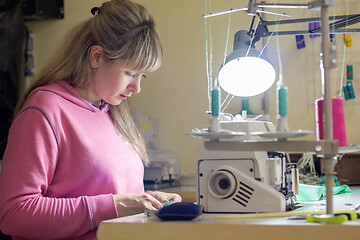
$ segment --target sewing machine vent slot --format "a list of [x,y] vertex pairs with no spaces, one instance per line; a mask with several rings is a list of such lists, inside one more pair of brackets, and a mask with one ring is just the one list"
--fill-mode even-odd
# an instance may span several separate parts
[[246,207],[254,191],[254,189],[242,182],[240,182],[239,188],[237,193],[233,199],[236,202],[245,207]]

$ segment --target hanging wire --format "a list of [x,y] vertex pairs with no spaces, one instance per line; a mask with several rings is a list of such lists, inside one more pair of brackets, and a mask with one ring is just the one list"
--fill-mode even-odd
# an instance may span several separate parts
[[339,97],[342,97],[342,91],[343,87],[344,75],[345,64],[346,56],[346,45],[344,44],[343,48],[343,52],[342,65],[340,85],[339,92]]
[[279,64],[279,76],[278,83],[279,85],[283,85],[283,76],[282,78],[283,69],[281,57],[280,48],[279,35],[276,35],[277,52],[277,56]]
[[[308,114],[309,108],[307,104],[307,97],[306,84],[304,78],[304,69],[305,57],[304,51],[307,51],[308,48],[303,48],[301,52],[302,59],[301,57],[302,62],[302,66],[300,70],[300,76],[302,85],[303,95],[303,101],[305,109],[305,110]],[[307,9],[303,9],[302,12],[302,17],[307,17],[304,15],[306,15],[305,11],[307,11]],[[303,4],[305,4],[305,0],[302,0]]]
[[230,96],[230,94],[227,94],[226,98],[224,99],[220,107],[220,109],[221,109]]
[[[315,42],[316,40],[314,39],[311,41],[312,51],[314,58],[312,58],[313,61],[313,65],[317,64],[320,60],[320,58],[318,62],[317,60],[320,55],[317,42],[316,44]],[[313,75],[313,80],[314,78],[313,85],[314,92],[313,98],[314,102],[318,97],[317,96],[317,91],[318,87],[317,82],[318,74],[316,68],[314,68]],[[311,105],[313,105],[313,102],[311,102]],[[321,72],[321,69],[320,70]]]
[[[345,62],[346,58],[346,44],[344,44],[343,48],[343,52],[342,67],[340,85],[339,93],[339,97],[343,96],[342,95],[342,92],[344,81]],[[346,14],[347,16],[349,14],[350,4],[349,0],[346,0]],[[346,31],[344,34],[348,33],[347,32],[347,28],[345,28],[345,32]],[[346,21],[348,18],[346,15]],[[351,55],[351,52],[350,53]]]
[[[302,64],[303,62],[302,66],[303,66],[300,70],[300,76],[302,84],[303,92],[306,93],[305,81],[304,76],[304,70],[305,56],[304,51],[301,51],[302,57]],[[309,109],[307,105],[307,95],[305,94],[303,94],[303,98],[304,102],[305,110],[308,112]]]
[[231,13],[229,13],[229,17],[227,31],[227,35],[226,39],[225,48],[224,55],[223,64],[225,64],[225,62],[227,55],[228,48],[229,38],[230,33],[231,17]]
[[[211,108],[211,98],[212,70],[212,34],[211,19],[205,19],[205,36],[206,40],[205,44],[206,50],[206,68],[208,87],[208,101],[209,111]],[[210,0],[205,0],[205,12],[210,12],[211,10],[212,1]]]
[[[222,110],[223,113],[228,106],[234,97],[232,94],[231,97],[226,105]],[[229,93],[228,95],[230,95]]]
[[[341,97],[342,87],[342,79],[341,77],[339,82],[340,84],[340,88],[335,95],[337,96],[335,97]],[[337,15],[336,12],[336,6],[338,5],[334,4],[333,11],[332,11],[333,13],[332,14],[333,18],[329,20],[335,21],[335,16]],[[334,40],[335,41],[336,41],[335,38],[335,25],[332,25],[330,30],[332,30],[334,37],[333,36]],[[335,72],[334,75],[337,80],[338,68],[335,68],[334,71]],[[343,72],[342,73],[343,75]]]
[[[223,64],[224,65],[226,60],[228,48],[229,40],[230,31],[231,19],[231,13],[229,13],[229,17],[227,31],[227,35],[226,39],[224,55]],[[225,108],[221,109],[228,99],[230,95],[231,94],[227,94],[226,98],[225,98],[220,107],[220,111],[223,112],[224,112],[224,111],[232,99],[231,97],[230,101],[226,104]]]

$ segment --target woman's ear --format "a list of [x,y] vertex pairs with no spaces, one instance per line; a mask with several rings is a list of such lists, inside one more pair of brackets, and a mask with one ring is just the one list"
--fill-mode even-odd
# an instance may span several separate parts
[[95,69],[99,67],[100,62],[103,55],[103,51],[101,47],[99,45],[95,45],[93,46],[92,46],[90,51],[89,58],[90,64],[93,69]]

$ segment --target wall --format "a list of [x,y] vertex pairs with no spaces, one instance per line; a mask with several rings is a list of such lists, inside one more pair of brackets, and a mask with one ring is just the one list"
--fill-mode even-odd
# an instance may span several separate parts
[[[206,64],[206,49],[205,22],[202,15],[210,10],[213,12],[245,6],[249,3],[245,0],[225,0],[219,1],[189,0],[178,1],[172,0],[137,0],[149,9],[157,24],[157,28],[164,47],[164,62],[161,68],[143,80],[141,93],[131,99],[132,105],[150,115],[159,119],[160,130],[159,135],[161,149],[170,149],[178,155],[181,161],[183,173],[194,173],[196,168],[196,156],[201,140],[191,138],[184,135],[194,128],[206,128],[208,123],[208,116],[205,112],[208,108]],[[279,69],[279,63],[278,52],[282,63],[284,80],[289,90],[289,112],[288,119],[291,130],[303,129],[315,131],[314,99],[321,96],[320,85],[319,59],[320,49],[320,38],[312,39],[306,36],[306,49],[297,50],[294,36],[283,36],[278,38],[279,46],[274,35],[269,41],[266,49],[269,57],[276,68]],[[65,0],[65,20],[48,20],[28,23],[29,29],[34,32],[35,44],[35,65],[37,72],[57,50],[57,46],[66,32],[77,23],[92,16],[90,10],[93,6],[97,6],[104,1],[96,0]],[[215,75],[224,57],[227,35],[229,26],[228,55],[232,48],[232,39],[235,32],[242,29],[248,30],[252,19],[243,12],[239,12],[228,15],[213,17],[207,21],[207,27],[211,26],[212,58],[212,70]],[[357,121],[360,117],[359,100],[356,99],[345,103],[345,112],[348,138],[348,142],[352,144],[360,144],[360,139],[356,130],[357,126]],[[360,47],[359,42],[360,34],[352,34],[353,46],[347,49],[346,62],[351,61],[354,65],[354,80],[355,94],[359,93],[360,79],[358,72]],[[342,70],[343,48],[342,35],[337,35],[336,39],[339,50],[339,67],[333,71],[333,93],[335,96],[339,88]],[[330,14],[340,15],[346,13],[346,3],[350,3],[350,13],[360,13],[359,3],[354,0],[344,1],[337,0],[337,6],[332,8]],[[269,90],[270,120],[276,123],[276,101],[275,86]],[[293,10],[288,12],[295,18],[318,16],[318,12],[314,12],[306,10]],[[241,111],[241,100],[235,97],[225,111],[235,114]],[[250,99],[250,107],[253,112],[263,114],[260,105],[262,95]],[[294,30],[307,29],[306,23],[289,26],[279,26],[279,30]],[[300,1],[280,1],[293,4]],[[306,139],[316,139],[315,134]],[[268,21],[275,18],[267,15]],[[222,93],[223,100],[227,93]],[[260,41],[257,47],[261,47]]]

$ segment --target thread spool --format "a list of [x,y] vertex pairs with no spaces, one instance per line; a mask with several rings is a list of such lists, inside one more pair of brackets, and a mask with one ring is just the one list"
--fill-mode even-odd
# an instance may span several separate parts
[[305,48],[305,42],[304,35],[296,35],[295,37],[296,39],[297,49],[300,49]]
[[[347,146],[346,128],[345,123],[344,111],[343,102],[342,98],[333,98],[332,101],[332,106],[333,128],[333,138],[334,140],[338,140],[338,146]],[[316,126],[316,130],[317,140],[324,139],[324,128],[323,105],[323,99],[319,99],[315,100],[315,106]]]
[[211,132],[219,132],[220,128],[219,118],[220,108],[220,91],[219,84],[216,77],[213,77],[211,96],[211,116],[208,130]]
[[347,80],[352,80],[353,78],[353,65],[352,64],[348,64],[347,67]]
[[278,114],[282,117],[287,116],[288,112],[288,91],[286,87],[282,86],[278,89]]
[[247,114],[251,115],[255,114],[250,110],[250,106],[249,99],[248,97],[242,97],[241,100],[242,107],[242,111],[244,111],[244,109],[247,113]]
[[345,99],[347,100],[356,98],[355,97],[355,95],[352,82],[353,78],[353,66],[352,64],[348,64],[347,67],[347,75],[346,73],[347,78],[347,82],[345,88],[344,86]]
[[[346,33],[342,36],[344,36],[344,42],[346,46],[346,47],[350,47],[352,46],[352,42],[350,33]],[[350,27],[348,26],[344,27],[347,29]]]
[[352,42],[350,33],[346,33],[345,35],[344,33],[344,40],[346,47],[351,47],[352,46]]
[[335,34],[330,34],[330,42],[336,42]]
[[348,80],[346,86],[347,86],[348,94],[350,99],[354,99],[355,97],[355,95],[352,82],[351,80]]
[[[320,22],[310,22],[309,25],[309,31],[311,32],[316,29],[320,28]],[[310,38],[314,38],[320,36],[320,34],[312,34],[311,33]]]
[[346,101],[351,99],[349,91],[347,85],[345,85],[343,86],[344,96]]
[[218,117],[219,115],[220,109],[219,111],[220,105],[220,90],[215,88],[213,90],[212,88],[211,111],[211,115],[214,117]]

